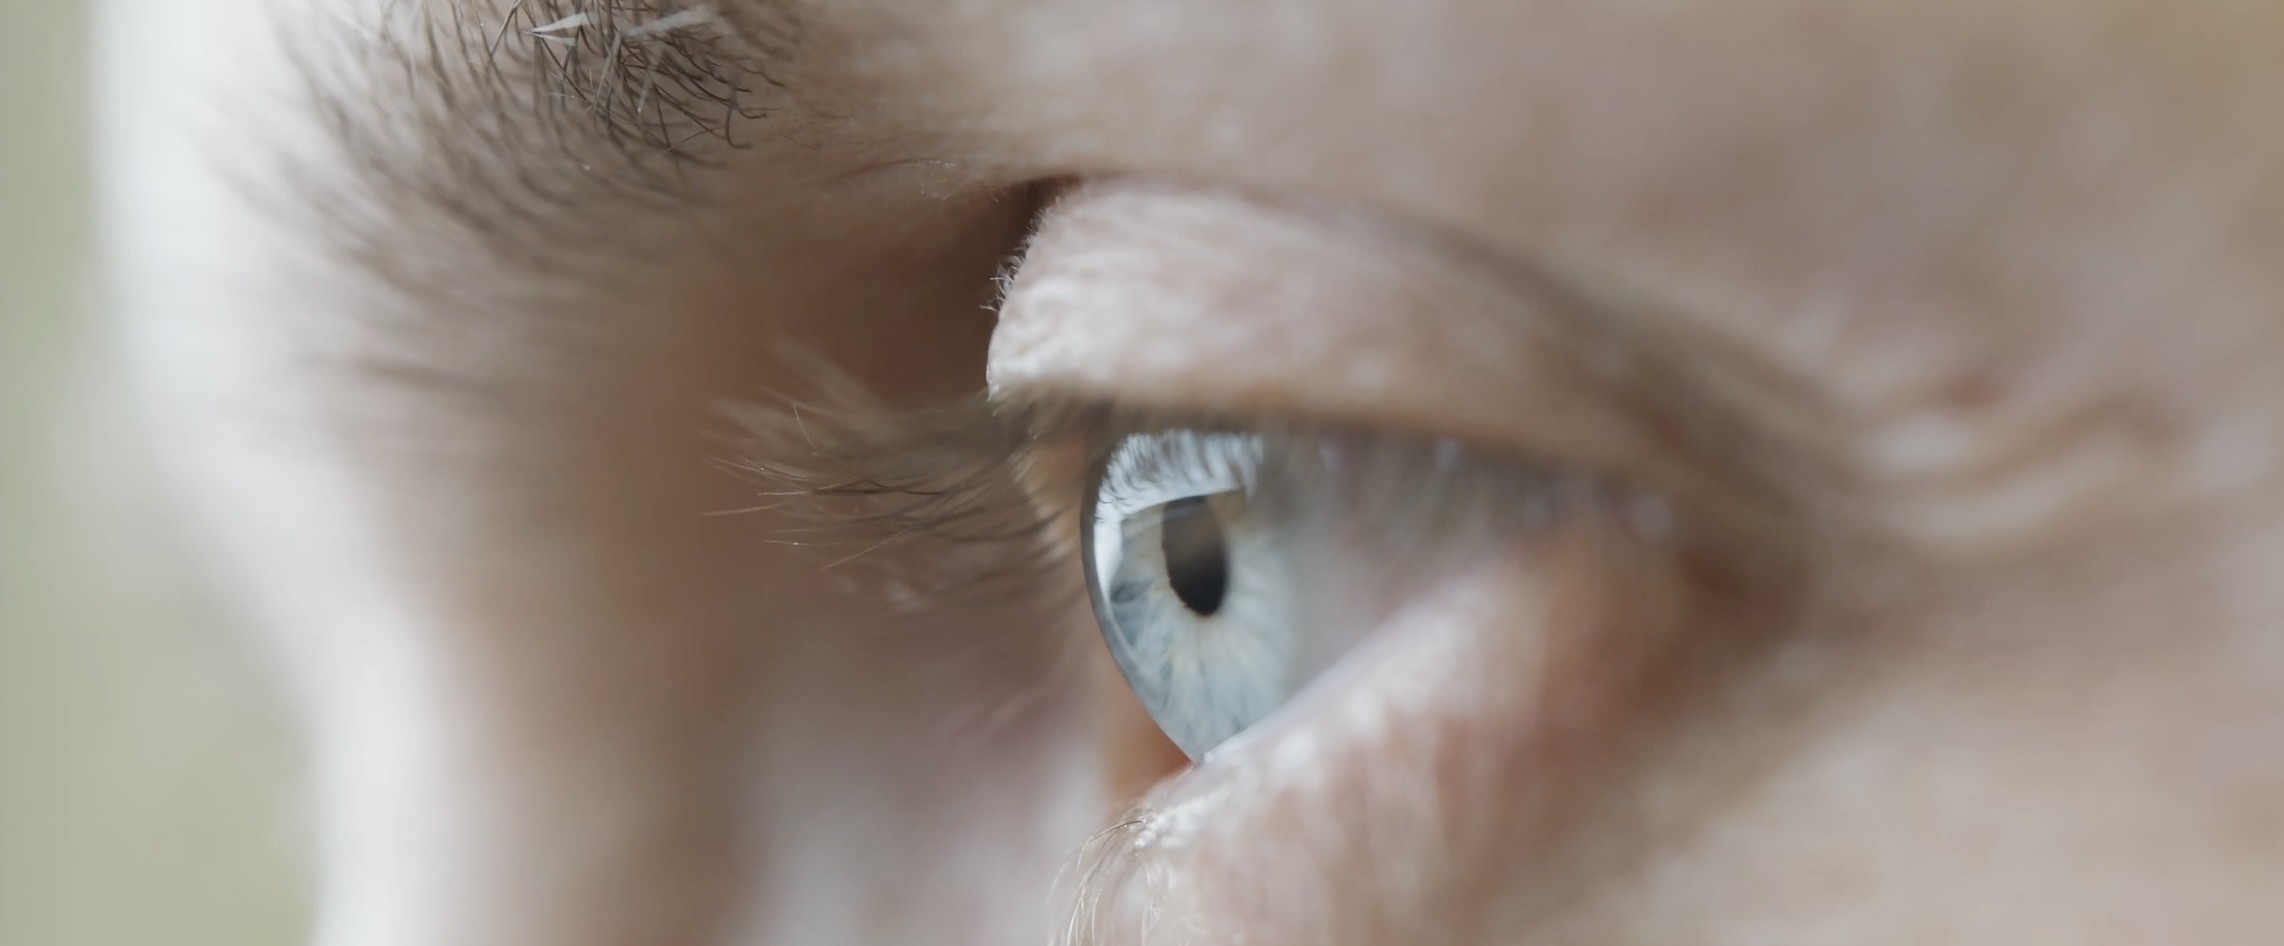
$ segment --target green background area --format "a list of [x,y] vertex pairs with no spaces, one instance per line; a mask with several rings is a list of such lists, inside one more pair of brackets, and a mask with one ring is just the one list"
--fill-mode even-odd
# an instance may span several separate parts
[[220,631],[220,611],[184,578],[184,542],[168,528],[111,355],[95,265],[86,5],[66,0],[3,0],[0,27],[0,946],[269,946],[305,940],[307,815],[295,785],[292,741],[275,692],[238,636]]

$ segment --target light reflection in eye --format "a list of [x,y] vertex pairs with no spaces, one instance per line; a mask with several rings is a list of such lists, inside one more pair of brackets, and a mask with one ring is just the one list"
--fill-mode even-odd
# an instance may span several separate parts
[[1174,429],[1125,435],[1104,452],[1089,487],[1082,542],[1090,594],[1110,652],[1137,697],[1172,741],[1194,759],[1265,718],[1370,632],[1419,583],[1491,552],[1489,545],[1546,522],[1554,480],[1542,474],[1472,457],[1455,443],[1415,444],[1366,438]]

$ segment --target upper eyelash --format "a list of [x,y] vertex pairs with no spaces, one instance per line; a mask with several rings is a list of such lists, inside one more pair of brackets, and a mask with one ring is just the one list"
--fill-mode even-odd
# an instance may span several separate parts
[[1020,477],[1027,453],[1043,443],[1078,442],[1087,445],[1086,469],[1099,469],[1111,447],[1132,433],[1178,429],[1201,433],[1238,432],[1273,437],[1305,429],[1272,420],[1245,423],[1212,416],[1142,411],[1091,402],[1052,398],[995,401],[979,397],[935,409],[901,410],[876,402],[854,383],[827,369],[812,371],[816,396],[734,407],[725,412],[740,428],[722,465],[760,485],[763,503],[738,511],[778,514],[777,541],[820,548],[833,557],[827,567],[891,559],[871,554],[908,543],[929,543],[961,553],[896,558],[897,579],[929,595],[1052,585],[1035,579],[1068,562],[1074,543],[1053,541],[1053,513],[1030,496]]
[[[1100,457],[1099,501],[1116,506],[1150,484],[1162,483],[1170,477],[1191,483],[1239,479],[1250,492],[1253,467],[1258,465],[1259,437],[1253,434],[1248,437],[1254,455],[1249,460],[1237,454],[1245,448],[1234,446],[1228,433],[1189,429],[1192,436],[1159,442],[1154,450],[1142,452],[1124,467],[1115,457],[1121,450],[1113,448]],[[1103,438],[1107,443],[1132,443],[1128,438]]]
[[1067,559],[1067,552],[1050,539],[1051,517],[1032,501],[1018,478],[1019,463],[1033,441],[1028,415],[979,398],[927,410],[897,410],[865,396],[852,382],[821,380],[815,397],[733,407],[725,412],[739,428],[721,465],[761,486],[762,504],[735,512],[770,512],[782,517],[774,538],[790,544],[818,547],[834,557],[827,567],[889,560],[871,553],[908,543],[930,543],[962,553],[897,557],[895,578],[928,597],[1043,585],[1035,580]]
[[[1039,502],[1024,480],[1024,466],[1042,445],[1080,443],[1090,491],[1115,446],[1132,434],[1181,430],[1197,434],[1242,433],[1272,441],[1295,437],[1353,445],[1360,470],[1381,481],[1390,504],[1377,521],[1407,527],[1424,543],[1451,517],[1474,518],[1487,498],[1525,495],[1556,506],[1613,498],[1603,478],[1529,457],[1498,456],[1451,440],[1429,440],[1264,418],[1241,420],[1197,412],[1138,409],[1073,397],[969,398],[947,406],[913,410],[886,405],[831,367],[810,359],[810,396],[735,407],[725,412],[740,428],[722,465],[760,485],[763,503],[742,511],[777,514],[776,541],[821,548],[832,567],[858,564],[895,571],[889,576],[932,603],[964,593],[1081,593],[1083,583],[1046,581],[1048,573],[1075,563],[1075,535],[1057,542],[1058,511],[1077,511],[1087,497],[1074,494],[1067,503]],[[929,554],[896,556],[872,554],[916,542],[934,546]],[[1191,464],[1202,458],[1180,455],[1151,458],[1153,463]]]
[[[774,538],[784,543],[816,547],[833,556],[827,567],[867,563],[901,569],[892,577],[933,600],[952,594],[1058,587],[1037,579],[1070,562],[1076,543],[1054,541],[1055,516],[1030,495],[1020,477],[1025,458],[1042,443],[1086,443],[1089,469],[1126,433],[1179,428],[1203,432],[1254,432],[1283,425],[1137,410],[1072,398],[971,398],[946,406],[908,411],[883,404],[840,372],[813,359],[803,359],[812,396],[730,406],[723,412],[738,428],[720,465],[760,486],[761,504],[724,513],[773,513],[782,519]],[[928,543],[960,553],[897,558],[872,554],[908,543]]]

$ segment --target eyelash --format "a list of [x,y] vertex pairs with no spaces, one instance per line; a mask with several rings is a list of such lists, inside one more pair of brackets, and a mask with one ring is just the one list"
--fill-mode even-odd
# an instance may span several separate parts
[[[955,595],[1051,588],[1043,577],[1068,561],[1069,551],[1051,540],[1052,518],[1024,489],[1019,472],[1041,412],[1005,409],[979,398],[946,407],[904,412],[876,403],[845,383],[820,383],[821,396],[734,407],[725,412],[738,431],[728,438],[729,456],[721,465],[761,487],[762,504],[728,513],[773,513],[783,522],[773,530],[773,540],[832,555],[826,567],[875,566],[895,558],[894,577],[933,604]],[[876,554],[911,544],[927,544],[954,554],[908,556]]]
[[[1517,471],[1530,474],[1531,489],[1551,503],[1574,502],[1603,489],[1592,477],[1563,473],[1527,460],[1481,465],[1460,460],[1472,453],[1454,442],[1415,443],[1393,436],[1348,437],[1270,420],[1239,422],[1199,413],[1141,411],[1093,402],[1046,399],[1007,404],[976,398],[942,408],[903,412],[871,401],[854,384],[820,382],[814,398],[742,407],[728,412],[739,429],[727,467],[762,487],[763,504],[736,512],[773,512],[783,520],[773,537],[786,544],[815,548],[832,556],[827,568],[894,562],[894,578],[932,604],[980,593],[1082,595],[1081,582],[1049,580],[1051,573],[1075,564],[1076,540],[1057,542],[1060,514],[1076,515],[1084,495],[1042,505],[1024,483],[1025,466],[1044,445],[1080,444],[1087,451],[1081,470],[1098,470],[1107,450],[1131,433],[1172,429],[1334,439],[1355,447],[1356,466],[1399,497],[1387,521],[1414,526],[1421,541],[1430,540],[1448,515],[1480,508],[1462,498],[1495,488],[1512,495]],[[876,553],[911,544],[932,545],[938,554],[896,557]],[[1082,492],[1094,484],[1079,482],[1064,484]]]

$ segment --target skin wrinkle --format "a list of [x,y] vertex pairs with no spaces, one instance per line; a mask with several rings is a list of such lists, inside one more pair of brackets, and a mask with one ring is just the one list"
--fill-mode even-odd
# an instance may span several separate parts
[[[1058,867],[1127,800],[1093,756],[1106,720],[1080,682],[947,744],[946,720],[989,719],[1055,663],[1017,638],[1085,631],[1083,614],[951,606],[906,624],[766,539],[788,517],[706,518],[753,498],[712,466],[721,402],[816,395],[780,356],[807,347],[898,408],[935,406],[982,390],[987,338],[1001,391],[1094,394],[1196,414],[1265,410],[1517,445],[1672,495],[1675,525],[1708,546],[1641,569],[1714,589],[1681,643],[1640,656],[1596,618],[1650,583],[1615,553],[1570,574],[1476,584],[1477,605],[1419,614],[1424,635],[1492,643],[1414,656],[1477,686],[1424,709],[1451,724],[1417,743],[1358,686],[1168,789],[1237,784],[1218,804],[1109,831],[1062,881],[1095,940],[1298,943],[1379,932],[1397,942],[2275,942],[2284,853],[2260,827],[2277,807],[2277,459],[2280,129],[2273,50],[2284,19],[2264,5],[2105,1],[1758,3],[979,0],[721,4],[716,28],[675,33],[691,81],[752,79],[758,105],[675,160],[629,132],[625,35],[667,8],[605,3],[567,73],[558,42],[496,31],[510,3],[251,4],[211,23],[153,0],[116,0],[113,95],[118,282],[136,333],[212,336],[213,364],[152,344],[143,369],[220,559],[308,679],[358,678],[355,655],[410,653],[368,687],[304,683],[329,790],[325,946],[1001,942],[1035,939]],[[1534,622],[1616,649],[1570,731],[1496,681],[1530,666]],[[1024,240],[1033,181],[1153,186],[1084,229],[1048,219],[993,328],[993,275]],[[1120,260],[1046,305],[1056,260]],[[1305,340],[1336,338],[1312,365],[1371,370],[1261,370]],[[193,127],[184,102],[255,112],[228,134]],[[1556,300],[1523,300],[1485,271],[1541,275]],[[265,43],[292,51],[283,75],[229,57]],[[536,26],[570,10],[550,1],[516,14]],[[1491,322],[1544,307],[1552,329]],[[1282,768],[1240,754],[1296,746]],[[883,564],[929,566],[923,542]]]

